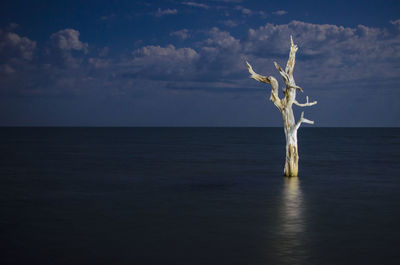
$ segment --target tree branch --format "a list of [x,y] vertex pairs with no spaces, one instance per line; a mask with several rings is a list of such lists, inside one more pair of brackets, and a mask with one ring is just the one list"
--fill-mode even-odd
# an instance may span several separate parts
[[293,39],[291,34],[290,38],[291,44],[289,56],[285,70],[286,73],[290,76],[294,75],[293,74],[293,70],[295,65],[295,56],[298,49],[297,45],[294,44]]
[[257,74],[252,68],[252,66],[246,61],[249,73],[252,75],[249,77],[260,82],[266,83],[271,85],[271,94],[270,99],[280,111],[284,107],[278,94],[278,82],[274,77],[270,76],[268,77]]
[[247,60],[246,62],[248,69],[249,73],[251,74],[250,78],[254,79],[254,80],[268,84],[270,84],[270,82],[266,76],[263,76],[256,73],[254,71],[252,68],[252,67],[248,62]]
[[305,118],[304,117],[304,112],[302,112],[301,115],[300,119],[298,121],[295,126],[296,131],[300,126],[301,124],[302,123],[314,124],[314,121],[309,120]]
[[306,103],[300,103],[296,100],[295,99],[293,103],[296,105],[301,107],[312,106],[318,103],[316,102],[318,101],[309,102],[308,95],[306,98]]
[[[286,85],[286,88],[293,88],[298,90],[302,92],[303,92],[302,88],[296,85],[295,85],[293,76],[284,71],[278,63],[274,61],[275,68],[277,69],[283,78]],[[293,62],[293,66],[294,68],[294,60]],[[289,57],[288,64],[290,59]],[[293,73],[293,68],[292,70]]]
[[276,62],[274,61],[275,68],[277,69],[283,78],[286,85],[288,86],[289,84],[289,75],[284,71],[283,70],[280,65]]

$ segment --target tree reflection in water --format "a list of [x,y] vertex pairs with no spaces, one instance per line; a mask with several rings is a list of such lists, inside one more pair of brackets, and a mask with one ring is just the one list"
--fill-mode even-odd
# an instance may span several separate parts
[[279,227],[277,237],[277,255],[280,263],[285,264],[301,264],[305,262],[305,249],[303,237],[305,228],[304,215],[304,205],[302,192],[300,186],[299,179],[295,176],[290,178],[285,178],[282,195],[282,200],[280,210]]

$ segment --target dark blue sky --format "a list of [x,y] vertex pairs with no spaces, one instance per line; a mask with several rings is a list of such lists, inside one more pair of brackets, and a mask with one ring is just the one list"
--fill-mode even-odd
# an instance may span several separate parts
[[[315,126],[400,126],[400,1],[271,1],[209,0],[205,1],[58,1],[9,1],[0,4],[0,126],[281,126],[281,115],[269,100],[269,88],[250,79],[243,60],[248,59],[259,74],[273,75],[280,81],[279,74],[273,67],[273,60],[285,65],[289,49],[289,36],[292,35],[299,48],[294,76],[298,85],[304,89],[304,93],[298,95],[299,101],[304,101],[306,94],[312,100],[319,100],[317,105],[305,109],[306,117],[315,121]],[[295,107],[297,117],[301,110]]]

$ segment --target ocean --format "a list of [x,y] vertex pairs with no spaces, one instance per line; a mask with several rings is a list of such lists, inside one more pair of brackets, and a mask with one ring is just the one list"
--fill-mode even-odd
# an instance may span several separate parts
[[300,128],[298,135],[300,161],[298,178],[284,178],[283,171],[285,152],[284,132],[282,128],[2,128],[0,134],[0,264],[222,264],[400,264],[400,128]]

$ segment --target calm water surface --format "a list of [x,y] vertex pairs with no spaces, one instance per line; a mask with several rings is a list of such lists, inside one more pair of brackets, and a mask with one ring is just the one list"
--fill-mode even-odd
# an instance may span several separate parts
[[282,177],[284,157],[284,136],[282,128],[0,128],[0,264],[400,264],[400,129],[382,129],[301,128],[299,132],[300,178],[289,179]]

